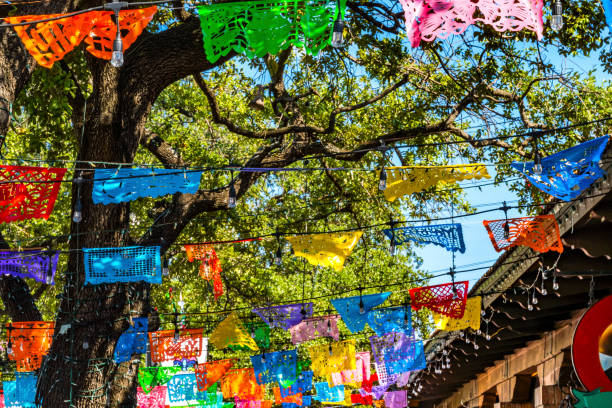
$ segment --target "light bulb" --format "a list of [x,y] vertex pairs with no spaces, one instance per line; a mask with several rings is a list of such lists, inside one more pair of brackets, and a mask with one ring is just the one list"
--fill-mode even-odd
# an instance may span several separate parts
[[84,341],[83,344],[83,349],[88,349],[89,347],[89,345],[87,341]]
[[229,190],[228,207],[231,208],[235,208],[236,206],[236,193],[233,181],[230,185]]
[[547,290],[544,288],[541,289],[541,294],[544,296],[548,295],[547,294]]
[[557,291],[559,289],[559,285],[556,281],[556,279],[553,280],[553,284],[552,286],[553,290]]
[[483,318],[486,314],[486,312],[483,308],[481,311],[481,316],[483,316]]
[[166,259],[164,259],[162,271],[163,275],[169,275],[169,261],[166,257]]
[[479,345],[475,343],[474,344],[474,349],[477,350],[479,349]]
[[533,306],[532,304],[528,304],[528,307],[527,307],[529,311],[533,311]]
[[539,175],[541,175],[543,171],[542,165],[541,162],[541,157],[539,152],[537,150],[534,155],[534,161],[533,170],[534,174]]
[[13,355],[12,343],[10,341],[7,346],[7,354],[9,355]]
[[503,226],[504,230],[504,238],[507,240],[509,238],[510,232],[509,223],[507,222],[505,222]]
[[263,353],[262,356],[261,361],[263,362],[261,363],[265,363],[266,362],[265,353]]
[[121,35],[118,27],[117,35],[113,43],[113,50],[110,62],[113,67],[117,68],[121,67],[124,63],[123,49],[123,45]]
[[395,255],[396,250],[396,246],[394,242],[392,242],[390,246],[390,253],[391,255]]
[[551,29],[557,32],[563,27],[562,6],[562,4],[560,0],[556,0],[553,5],[552,10],[551,25]]
[[383,168],[382,167],[379,177],[379,183],[378,187],[380,191],[384,191],[386,188],[387,174],[385,169]]
[[419,391],[421,391],[423,388],[424,387],[420,384],[419,383],[418,390]]
[[175,329],[174,337],[174,341],[176,342],[178,341],[180,337],[179,330],[177,329]]
[[277,249],[276,254],[275,252],[274,263],[275,265],[280,266],[282,263],[282,251],[280,247],[280,245]]
[[486,334],[485,339],[489,341],[491,340],[491,336],[488,334]]
[[536,305],[537,303],[538,305],[538,299],[535,295],[535,292],[532,299],[532,304]]
[[359,306],[359,312],[361,315],[365,314],[365,307],[362,299],[360,299]]
[[49,273],[46,277],[46,284],[48,285],[52,284],[53,280],[53,276],[50,274]]
[[481,335],[482,333],[482,332],[479,328],[476,332],[477,335]]
[[342,16],[338,16],[338,17],[334,24],[331,45],[335,48],[339,48],[344,45],[343,30],[344,32],[345,23]]
[[74,223],[80,223],[82,220],[82,205],[80,199],[77,199],[77,201],[75,205],[75,210],[72,218]]

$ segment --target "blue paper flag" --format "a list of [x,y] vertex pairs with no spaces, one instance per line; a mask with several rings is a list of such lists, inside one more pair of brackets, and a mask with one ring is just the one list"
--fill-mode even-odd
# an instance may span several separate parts
[[[332,299],[331,303],[341,316],[344,322],[350,331],[354,333],[363,330],[367,321],[369,311],[382,303],[390,296],[391,292],[384,292],[386,293],[371,294],[367,295],[350,297],[346,298]],[[360,310],[360,299],[363,303],[363,310]]]
[[534,162],[512,162],[512,167],[525,175],[530,182],[541,190],[561,200],[571,200],[577,197],[596,180],[604,176],[604,172],[599,166],[599,161],[608,141],[609,136],[604,136],[583,143],[541,159],[542,172],[538,175],[534,170]]
[[418,341],[402,333],[389,333],[382,336],[374,336],[370,337],[371,347],[375,362],[379,364],[383,361],[386,370],[386,374],[391,376],[411,371],[422,370],[426,365],[424,351],[422,341]]
[[300,393],[305,393],[311,390],[313,386],[313,371],[303,371],[298,375],[295,383],[289,387],[286,388],[279,384],[280,386],[280,392],[281,398],[286,398],[286,397]]
[[127,282],[136,282],[141,281],[158,284],[162,283],[160,247],[156,246],[145,247],[143,246],[134,246],[130,247],[108,248],[84,248],[85,279],[85,283],[94,285],[104,283]]
[[330,388],[328,382],[319,382],[314,384],[316,392],[316,395],[311,397],[314,399],[323,402],[344,402],[345,398],[344,385],[338,385]]
[[609,32],[608,35],[612,35],[612,0],[602,0],[602,4],[604,11],[604,13]]
[[170,194],[179,193],[195,194],[199,188],[202,171],[154,168],[108,168],[108,169],[95,169],[92,197],[94,204],[107,204],[133,201],[141,197],[157,197]]
[[189,374],[178,374],[173,376],[168,383],[167,388],[168,396],[170,403],[184,403],[189,404],[196,403],[196,401],[206,402],[208,398],[207,391],[202,392],[198,391],[197,382],[195,373],[191,373]]
[[16,372],[16,379],[15,383],[16,389],[15,397],[20,407],[25,408],[34,408],[37,406],[35,402],[37,381],[37,375],[33,372]]
[[256,380],[258,384],[266,384],[276,382],[283,384],[292,384],[296,381],[297,361],[297,350],[295,350],[273,352],[250,356],[254,370]]
[[448,224],[416,226],[388,229],[383,230],[384,234],[391,240],[393,245],[400,245],[407,241],[411,241],[424,244],[432,244],[440,246],[452,252],[457,252],[464,253],[466,248],[464,242],[461,224],[456,223]]
[[406,334],[407,336],[411,336],[413,331],[411,321],[411,306],[397,306],[399,307],[394,307],[370,310],[368,313],[367,320],[368,324],[378,336],[381,336],[388,333],[397,332]]
[[133,318],[134,325],[129,327],[124,333],[122,333],[117,342],[114,353],[114,361],[117,363],[125,362],[130,360],[133,354],[146,354],[146,349],[148,330],[148,317]]
[[17,399],[16,388],[16,381],[4,381],[3,383],[4,403],[7,408],[12,408],[21,406]]

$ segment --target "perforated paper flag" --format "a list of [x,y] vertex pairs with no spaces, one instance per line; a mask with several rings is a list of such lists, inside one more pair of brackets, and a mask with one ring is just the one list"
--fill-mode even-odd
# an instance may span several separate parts
[[184,246],[189,262],[193,262],[195,259],[200,260],[200,276],[204,279],[213,282],[213,293],[216,301],[224,292],[223,283],[221,276],[221,268],[220,261],[212,245],[204,244],[199,244],[197,245],[186,245]]
[[109,204],[133,201],[141,197],[157,197],[176,193],[195,194],[199,187],[202,171],[154,168],[108,168],[108,169],[95,169],[92,199],[95,204]]
[[0,166],[0,223],[39,218],[48,219],[53,209],[62,180],[66,171],[62,168],[44,168],[21,166]]
[[344,340],[346,341],[336,342],[329,345],[324,344],[310,347],[309,350],[311,361],[311,366],[315,376],[323,377],[327,378],[329,374],[346,370],[353,370],[356,368],[355,353],[355,340]]
[[403,408],[407,407],[407,390],[399,390],[397,391],[392,391],[384,393],[385,408]]
[[384,234],[390,239],[393,245],[400,245],[405,242],[410,241],[425,244],[433,244],[445,248],[447,251],[465,253],[465,246],[461,224],[455,223],[449,224],[429,225],[387,229],[383,230]]
[[294,384],[289,387],[280,386],[280,394],[281,398],[285,398],[297,394],[301,394],[309,392],[313,386],[313,377],[314,375],[312,371],[302,371],[297,377],[297,379]]
[[168,398],[170,403],[184,405],[194,405],[206,400],[207,396],[205,392],[200,393],[197,388],[197,383],[194,372],[187,374],[175,374],[170,380],[167,385]]
[[15,372],[16,379],[15,383],[16,391],[15,396],[20,406],[24,408],[33,408],[37,406],[35,402],[36,390],[36,386],[38,377],[35,372]]
[[225,374],[234,365],[234,361],[230,359],[224,359],[222,360],[218,360],[196,365],[195,371],[198,389],[200,391],[206,391],[211,386],[221,379]]
[[138,282],[140,281],[157,284],[162,284],[160,246],[130,246],[132,247],[108,248],[84,248],[85,279],[85,283],[95,285],[105,283],[128,282]]
[[529,247],[535,251],[542,253],[552,250],[561,253],[563,252],[563,246],[560,235],[559,227],[555,216],[550,214],[535,216],[496,220],[489,221],[489,220],[482,221],[497,252],[503,251],[516,246],[525,246]]
[[322,402],[333,402],[337,403],[344,402],[345,398],[345,389],[344,385],[340,385],[332,387],[329,386],[327,382],[319,382],[314,384],[316,391],[315,399],[316,399]]
[[401,332],[410,336],[413,330],[411,320],[411,308],[408,306],[400,306],[396,307],[393,307],[369,310],[367,317],[368,324],[376,334],[380,336],[387,333],[396,332]]
[[410,289],[411,305],[413,309],[418,310],[424,307],[434,312],[454,318],[461,318],[464,314],[469,281],[463,281],[461,282],[449,283],[429,286]]
[[384,292],[386,293],[381,293],[335,299],[331,299],[331,303],[341,316],[348,329],[353,333],[358,332],[364,329],[368,318],[368,312],[375,307],[381,304],[390,296],[391,292]]
[[609,136],[604,136],[580,144],[541,159],[542,172],[538,175],[534,170],[534,162],[521,163],[517,162],[512,163],[512,167],[524,174],[531,183],[543,191],[562,200],[571,200],[576,198],[595,181],[605,175],[604,171],[599,167],[599,162],[608,142]]
[[346,259],[352,252],[362,235],[362,231],[339,233],[331,233],[293,236],[285,238],[291,243],[295,256],[303,257],[312,265],[328,266],[333,268],[337,272],[341,271]]
[[8,354],[9,359],[16,361],[16,368],[18,372],[31,372],[37,370],[41,367],[43,356],[47,354],[53,340],[53,335],[55,324],[54,322],[35,321],[31,322],[16,322],[7,324],[7,339],[12,345],[12,353]]
[[[380,364],[384,362],[385,368],[388,375],[396,375],[425,368],[426,363],[424,358],[424,354],[422,341],[415,340],[401,333],[391,333],[380,336],[374,336],[370,337],[372,352],[376,362]],[[397,377],[391,381],[395,382]]]
[[221,379],[221,387],[224,399],[233,399],[234,397],[238,397],[242,399],[264,399],[265,387],[256,383],[253,367],[252,368],[239,369],[231,370]]
[[376,399],[380,399],[384,393],[390,386],[396,382],[399,375],[397,374],[391,374],[387,369],[383,358],[380,362],[374,361],[374,366],[377,374],[379,385],[377,386],[372,386],[371,391],[371,395]]
[[[244,324],[244,326],[254,340],[257,346],[261,349],[268,349],[270,346],[270,333],[271,329],[268,325],[262,322],[251,322]],[[231,350],[242,351],[250,350],[250,348],[243,346],[233,345],[228,346]]]
[[203,328],[197,329],[183,329],[179,330],[179,337],[175,338],[175,330],[168,330],[149,332],[149,344],[151,355],[151,361],[158,363],[181,363],[186,360],[205,362],[207,353],[207,339],[203,338]]
[[249,335],[235,312],[231,312],[228,317],[219,324],[211,334],[209,338],[210,343],[217,349],[223,349],[232,346],[240,346],[255,351],[259,350],[259,349],[253,338]]
[[276,306],[271,306],[253,309],[252,311],[271,327],[280,327],[287,330],[299,323],[306,318],[310,317],[313,312],[313,303],[301,303],[297,304],[292,304]]
[[5,406],[8,408],[20,408],[21,405],[17,399],[16,390],[16,381],[3,381],[3,393]]
[[250,58],[264,56],[268,53],[276,54],[290,46],[303,47],[307,53],[315,55],[331,42],[333,24],[339,15],[344,15],[345,1],[317,0],[300,1],[290,0],[283,2],[271,0],[259,0],[246,2],[220,3],[198,6],[198,13],[200,17],[204,48],[207,59],[212,63],[234,51]]
[[302,398],[304,397],[301,393],[282,396],[281,392],[279,387],[274,387],[273,392],[275,399],[275,405],[286,404],[295,404],[300,407],[303,403]]
[[54,284],[54,277],[56,272],[59,252],[60,251],[27,250],[29,251],[0,251],[0,274],[6,275],[10,275],[22,278],[31,278],[43,283],[50,284]]
[[370,353],[366,351],[362,352],[357,352],[355,356],[356,362],[356,368],[353,370],[346,370],[334,373],[328,376],[328,382],[330,386],[345,385],[349,385],[353,387],[357,387],[365,380],[369,379],[371,374],[370,367]]
[[468,165],[438,166],[391,167],[385,169],[387,176],[386,188],[383,193],[386,199],[391,202],[402,196],[422,191],[442,183],[453,183],[461,181],[473,179],[490,178],[485,164],[470,164]]
[[479,330],[481,322],[481,308],[482,300],[480,296],[476,296],[467,299],[465,311],[463,317],[459,319],[454,319],[437,313],[433,313],[434,320],[436,328],[440,330],[450,331],[459,330],[463,330],[471,327],[474,330]]
[[167,390],[167,386],[156,386],[151,389],[148,393],[145,393],[143,389],[139,387],[137,389],[137,406],[140,408],[165,408]]
[[119,338],[115,347],[114,356],[114,361],[117,363],[121,363],[130,360],[133,354],[145,354],[146,350],[148,330],[148,317],[142,317],[140,318],[133,318],[133,325],[128,328]]
[[285,387],[291,385],[296,381],[297,373],[297,350],[287,350],[267,353],[251,356],[251,361],[254,369],[256,381],[260,384],[278,383]]
[[323,337],[330,337],[338,342],[339,337],[339,333],[337,325],[337,322],[341,316],[335,315],[332,316],[324,316],[309,318],[290,328],[291,337],[293,345]]
[[[138,372],[138,380],[143,393],[148,394],[158,387],[164,385],[176,374],[181,371],[181,367],[176,366],[166,367],[154,366],[156,367],[139,367]],[[165,394],[165,387],[164,389],[164,396]]]

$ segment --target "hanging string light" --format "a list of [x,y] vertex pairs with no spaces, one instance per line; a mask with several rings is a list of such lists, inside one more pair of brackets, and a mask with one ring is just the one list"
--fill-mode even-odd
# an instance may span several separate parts
[[236,192],[234,184],[234,174],[232,170],[231,175],[231,179],[232,177],[231,183],[229,187],[229,191],[228,206],[230,208],[235,208],[236,206]]
[[542,164],[542,158],[538,148],[538,144],[537,139],[535,139],[534,146],[534,159],[533,172],[538,175],[541,175],[543,171]]
[[113,0],[112,3],[105,5],[105,8],[113,11],[115,16],[115,22],[117,29],[116,36],[113,43],[113,49],[110,62],[112,66],[116,68],[120,68],[124,63],[123,47],[123,43],[121,35],[121,30],[119,22],[119,11],[123,8],[128,6],[128,2],[120,2],[117,0]]
[[85,180],[81,177],[81,173],[79,173],[78,177],[73,180],[73,182],[77,187],[77,197],[75,205],[75,209],[73,215],[73,222],[78,223],[82,222],[82,214],[81,191],[81,187]]
[[[339,12],[333,28],[332,40],[331,45],[335,48],[341,48],[344,44],[343,32],[345,27],[345,22],[341,12]],[[342,10],[339,8],[338,6],[338,10]]]
[[562,6],[561,0],[555,0],[552,7],[551,28],[552,29],[556,32],[558,32],[563,27]]

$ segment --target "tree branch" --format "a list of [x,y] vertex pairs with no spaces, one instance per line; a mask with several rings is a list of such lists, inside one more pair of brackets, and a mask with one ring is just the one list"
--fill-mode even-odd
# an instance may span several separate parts
[[161,138],[158,134],[147,131],[140,142],[142,146],[146,148],[163,164],[165,168],[171,168],[182,167],[186,165],[182,158],[177,154],[173,147]]

